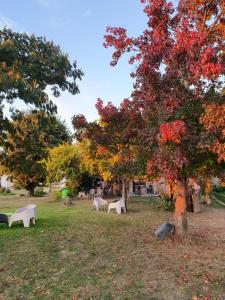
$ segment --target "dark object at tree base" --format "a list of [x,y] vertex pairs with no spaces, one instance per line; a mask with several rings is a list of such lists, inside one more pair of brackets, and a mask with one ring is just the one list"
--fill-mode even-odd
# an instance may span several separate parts
[[165,238],[166,236],[172,234],[176,233],[175,232],[175,226],[172,224],[168,223],[164,223],[162,224],[156,229],[155,233],[154,233],[156,237],[160,240],[166,239]]
[[8,216],[5,214],[0,214],[0,223],[8,224]]
[[190,197],[187,197],[187,212],[193,213],[194,211],[193,207],[192,196],[188,196]]
[[68,207],[72,206],[73,205],[72,200],[71,198],[67,197],[66,200],[67,201],[63,203]]

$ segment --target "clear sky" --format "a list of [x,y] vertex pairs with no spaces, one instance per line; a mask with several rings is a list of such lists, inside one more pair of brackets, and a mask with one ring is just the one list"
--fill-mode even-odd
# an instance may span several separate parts
[[64,52],[68,53],[71,60],[76,59],[79,67],[84,71],[85,75],[79,85],[81,94],[74,96],[65,93],[59,98],[55,100],[58,106],[58,113],[71,126],[71,117],[75,114],[84,114],[89,121],[96,119],[97,115],[95,105],[97,98],[100,97],[106,102],[111,101],[115,104],[119,104],[123,99],[129,96],[132,89],[132,81],[129,75],[132,69],[128,64],[125,58],[120,62],[119,66],[113,68],[109,64],[111,59],[112,49],[103,49],[103,37],[105,33],[106,26],[110,25],[115,26],[121,26],[127,28],[130,35],[138,35],[145,27],[146,19],[142,11],[143,7],[139,0],[60,0],[9,0],[5,1],[1,1],[0,14],[0,27],[7,25],[16,31],[24,31],[41,36],[45,36],[48,40],[52,40],[59,45]]

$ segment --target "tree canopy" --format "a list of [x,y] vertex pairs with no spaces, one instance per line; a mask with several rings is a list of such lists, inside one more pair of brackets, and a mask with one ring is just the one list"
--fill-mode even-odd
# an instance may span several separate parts
[[[217,104],[217,117],[224,118],[224,113],[222,105],[224,101],[222,77],[225,71],[224,42],[224,6],[222,1],[217,1],[212,6],[211,1],[195,1],[194,5],[189,1],[179,1],[177,8],[166,1],[149,0],[141,2],[146,3],[144,11],[148,19],[147,27],[143,34],[135,38],[127,37],[125,29],[108,27],[104,47],[114,47],[112,65],[116,65],[122,54],[127,52],[132,53],[129,62],[137,66],[132,75],[136,80],[132,97],[137,109],[147,121],[146,124],[149,128],[147,135],[151,141],[148,146],[153,151],[148,164],[148,173],[158,172],[168,179],[174,179],[178,177],[190,176],[196,173],[196,162],[202,162],[215,161],[218,151],[205,151],[203,146],[206,126],[203,128],[201,123],[205,121],[204,113],[211,104]],[[221,162],[223,147],[221,146],[220,157]],[[208,150],[216,150],[209,145]]]
[[121,179],[123,183],[123,188],[125,200],[126,200],[126,192],[128,180],[138,176],[142,176],[146,174],[146,155],[142,152],[143,147],[142,142],[140,148],[140,139],[137,132],[144,130],[144,123],[141,117],[131,106],[127,110],[127,105],[128,99],[124,100],[118,108],[111,103],[105,106],[104,107],[102,99],[98,99],[96,106],[99,116],[99,121],[92,122],[88,123],[83,115],[74,116],[72,121],[75,131],[75,136],[80,143],[80,148],[84,161],[83,163],[97,174],[101,175],[106,181],[116,177]]
[[54,147],[62,143],[71,141],[71,137],[70,133],[63,122],[55,115],[49,116],[43,111],[29,111],[27,112],[14,112],[7,131],[5,131],[5,138],[2,142],[3,151],[1,155],[1,163],[5,168],[5,172],[15,181],[21,186],[28,190],[31,196],[33,195],[35,186],[44,181],[46,176],[46,170],[40,161],[47,157],[49,147]]
[[5,28],[0,31],[0,122],[0,133],[5,125],[7,127],[7,119],[4,115],[3,111],[4,107],[4,100],[11,105],[16,98],[21,99],[27,104],[31,104],[40,109],[45,110],[51,113],[56,111],[56,107],[51,100],[46,90],[49,85],[55,97],[59,96],[61,91],[68,91],[73,94],[77,94],[79,91],[77,81],[81,79],[83,72],[77,68],[76,62],[71,64],[67,55],[63,53],[60,47],[42,37],[38,37],[24,33],[19,33],[15,32]]
[[55,147],[48,149],[48,155],[42,162],[46,168],[47,174],[47,180],[49,183],[58,182],[64,179],[66,179],[68,187],[74,188],[78,186],[80,177],[81,177],[80,172],[80,158],[77,150],[75,146],[71,144],[62,144]]
[[[224,103],[225,47],[224,43],[225,31],[224,13],[225,13],[224,1],[220,0],[216,1],[180,0],[176,6],[165,0],[140,0],[145,5],[144,12],[147,18],[147,27],[139,37],[128,37],[126,29],[119,27],[108,27],[105,37],[104,47],[114,47],[111,65],[115,66],[123,54],[130,54],[129,63],[135,66],[131,75],[134,79],[134,88],[130,99],[123,101],[121,105],[121,114],[116,114],[119,110],[110,103],[104,106],[102,102],[98,101],[97,106],[103,130],[108,127],[107,135],[102,135],[109,140],[108,134],[116,128],[119,133],[123,127],[123,119],[132,121],[125,126],[126,145],[134,144],[143,157],[147,157],[147,173],[151,176],[161,176],[172,182],[179,180],[176,210],[182,219],[185,214],[185,183],[189,177],[197,177],[205,173],[210,174],[214,172],[220,173],[224,168]],[[93,133],[92,127],[99,132],[99,125],[88,124],[82,117],[76,120],[79,126],[87,129]],[[122,144],[124,135],[117,134],[117,138]],[[117,147],[116,136],[112,134],[115,148]],[[210,113],[215,107],[217,112]],[[216,125],[212,126],[216,118]],[[81,130],[82,135],[86,132]]]

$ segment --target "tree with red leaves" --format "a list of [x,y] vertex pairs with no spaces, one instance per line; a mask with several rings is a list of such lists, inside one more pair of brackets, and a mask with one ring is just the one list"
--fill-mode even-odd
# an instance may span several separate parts
[[[132,106],[145,123],[145,130],[138,131],[137,135],[140,139],[148,141],[149,160],[147,166],[148,174],[154,176],[160,175],[172,182],[177,182],[176,213],[178,223],[177,228],[180,233],[184,233],[186,229],[186,184],[189,177],[199,177],[203,172],[210,174],[221,169],[224,165],[224,155],[220,152],[224,152],[224,123],[211,130],[209,124],[213,121],[215,114],[210,115],[209,111],[215,104],[218,108],[216,118],[224,119],[224,112],[223,108],[225,97],[223,92],[225,69],[225,5],[224,0],[180,0],[176,8],[172,3],[165,0],[140,0],[145,5],[144,12],[148,18],[147,27],[139,37],[128,37],[125,28],[108,27],[104,45],[107,48],[112,46],[115,50],[112,56],[112,66],[116,65],[123,53],[130,53],[129,63],[135,65],[135,70],[131,75],[135,81],[134,88],[131,98]],[[217,138],[218,132],[222,132],[223,135]],[[211,140],[206,141],[210,134]]]
[[115,107],[111,102],[104,106],[102,100],[98,99],[96,106],[99,116],[99,122],[87,122],[84,116],[80,115],[74,116],[72,121],[75,131],[76,129],[75,136],[78,141],[83,141],[88,140],[90,156],[94,158],[95,170],[105,179],[118,178],[122,180],[122,194],[127,204],[127,192],[129,179],[131,179],[138,175],[145,175],[146,157],[140,150],[141,148],[146,149],[147,143],[146,143],[144,148],[140,143],[140,131],[144,130],[144,123],[141,114],[137,112],[133,102],[126,99],[122,102],[119,108]]

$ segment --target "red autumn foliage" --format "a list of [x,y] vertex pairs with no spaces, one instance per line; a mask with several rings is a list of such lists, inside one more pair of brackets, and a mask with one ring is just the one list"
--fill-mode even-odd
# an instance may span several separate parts
[[210,104],[204,105],[204,112],[201,117],[200,120],[201,123],[204,127],[206,131],[206,135],[205,139],[201,142],[201,147],[209,150],[216,154],[219,162],[225,161],[225,104],[219,104],[213,103],[215,104]]
[[[225,47],[224,43],[225,31],[224,15],[225,11],[224,1],[217,1],[213,3],[209,0],[179,0],[177,7],[165,0],[140,0],[145,5],[144,12],[147,17],[147,27],[139,37],[128,37],[126,29],[119,27],[108,27],[104,47],[113,47],[115,50],[112,57],[112,66],[116,65],[123,53],[130,53],[129,63],[135,64],[136,68],[131,74],[135,81],[132,97],[129,101],[129,106],[135,108],[129,115],[136,122],[135,114],[142,118],[146,126],[136,133],[139,138],[139,145],[142,144],[149,156],[148,171],[149,175],[159,174],[167,178],[173,178],[191,175],[191,172],[197,172],[196,162],[199,161],[203,164],[214,159],[210,151],[220,156],[221,150],[216,152],[212,147],[204,148],[202,142],[206,135],[206,127],[202,130],[200,118],[204,112],[205,103],[224,101],[220,93],[221,86],[220,81],[225,72]],[[100,111],[105,115],[112,108],[108,106],[106,111]]]
[[161,124],[159,130],[162,143],[169,141],[177,144],[181,143],[181,140],[185,133],[186,132],[184,123],[185,122],[178,120],[170,122]]

